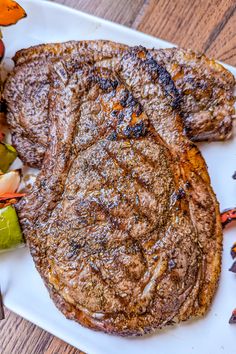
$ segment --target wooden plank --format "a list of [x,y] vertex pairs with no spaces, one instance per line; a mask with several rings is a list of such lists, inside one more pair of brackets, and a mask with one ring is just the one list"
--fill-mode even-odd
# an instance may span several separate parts
[[[5,320],[0,321],[0,353],[3,354],[83,354],[82,352],[74,348],[68,344],[57,338],[26,320],[15,314],[11,312],[5,308]],[[79,343],[79,337],[78,340]]]
[[6,319],[0,322],[0,348],[1,348],[0,352],[3,354],[14,354],[19,353],[24,354],[35,353],[44,353],[45,348],[50,344],[53,338],[50,334],[31,323],[25,320],[6,309],[5,308],[5,313]]
[[203,51],[209,56],[226,62],[232,65],[236,65],[236,0],[202,0],[198,1],[192,0],[174,0],[170,1],[162,0],[151,0],[146,4],[145,9],[137,18],[133,25],[133,27],[139,30],[174,43],[185,48],[190,48],[196,51]]
[[142,8],[142,7],[146,0],[121,0],[117,1],[107,0],[51,0],[54,2],[60,3],[100,17],[122,24],[131,27],[137,16]]

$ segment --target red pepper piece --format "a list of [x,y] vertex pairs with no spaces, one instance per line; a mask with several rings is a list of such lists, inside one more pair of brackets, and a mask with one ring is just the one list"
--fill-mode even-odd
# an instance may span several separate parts
[[233,310],[230,320],[229,318],[229,323],[232,324],[236,324],[236,309],[234,309],[234,312]]
[[236,208],[232,208],[234,209],[228,209],[224,210],[221,214],[221,220],[222,226],[223,228],[234,220],[236,220]]
[[5,47],[3,42],[1,38],[0,41],[0,63],[3,58],[5,51]]
[[6,200],[9,199],[19,198],[24,196],[27,194],[23,193],[5,193],[1,195],[0,196],[0,201]]
[[0,209],[3,208],[4,208],[10,205],[16,204],[18,200],[14,198],[15,199],[8,199],[5,201],[1,201],[0,199]]

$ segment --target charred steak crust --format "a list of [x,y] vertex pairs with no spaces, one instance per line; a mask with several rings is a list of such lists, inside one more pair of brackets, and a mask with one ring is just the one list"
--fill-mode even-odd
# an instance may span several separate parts
[[177,94],[169,79],[169,74],[163,70],[145,48],[137,47],[125,52],[117,68],[117,74],[106,69],[85,65],[78,66],[72,76],[68,71],[67,63],[60,60],[52,65],[50,72],[49,114],[51,123],[50,132],[51,137],[40,174],[31,193],[19,203],[20,220],[36,265],[56,305],[68,318],[73,319],[90,328],[121,335],[140,335],[169,324],[204,314],[209,307],[217,286],[220,270],[222,243],[222,233],[218,205],[211,187],[205,163],[196,146],[187,139],[183,132],[182,121],[174,107]]
[[107,40],[89,40],[87,41],[70,41],[62,43],[58,43],[42,44],[18,51],[13,58],[16,66],[33,60],[42,59],[61,58],[66,55],[67,56],[80,56],[80,59],[85,58],[85,59],[89,56],[93,58],[95,62],[115,58],[120,55],[120,53],[128,48],[128,46],[124,44],[114,42]]
[[[64,43],[45,44],[18,51],[13,59],[16,65],[15,69],[6,84],[4,94],[8,109],[7,119],[14,133],[13,143],[24,163],[34,167],[40,167],[47,146],[48,134],[48,94],[49,90],[48,79],[48,72],[50,63],[53,59],[66,57],[73,61],[74,56],[81,60],[93,62],[96,66],[100,66],[113,69],[128,46],[103,40],[99,41],[72,41]],[[159,65],[161,71],[165,67],[171,76],[170,85],[174,82],[178,92],[178,99],[171,104],[179,106],[185,127],[185,132],[193,141],[212,140],[222,140],[230,137],[232,129],[232,117],[234,113],[234,102],[233,91],[235,82],[233,75],[220,65],[204,56],[193,52],[175,48],[170,49],[150,50],[150,55]],[[37,75],[34,73],[37,66]],[[167,83],[166,90],[170,89]]]

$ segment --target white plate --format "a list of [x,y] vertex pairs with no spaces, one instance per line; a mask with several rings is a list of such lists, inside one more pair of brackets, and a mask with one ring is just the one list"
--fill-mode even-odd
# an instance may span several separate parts
[[[90,354],[124,354],[128,353],[147,354],[191,354],[231,354],[235,353],[236,326],[227,324],[232,310],[236,305],[236,276],[227,270],[232,262],[229,252],[231,245],[236,239],[236,234],[232,229],[225,232],[222,271],[219,289],[210,312],[205,318],[189,323],[182,324],[173,328],[169,328],[154,335],[138,338],[122,338],[92,331],[66,319],[56,308],[50,299],[41,279],[37,272],[27,249],[20,249],[0,255],[0,282],[4,298],[4,303],[8,308],[78,348]],[[108,39],[133,45],[140,44],[149,47],[171,47],[171,44],[132,30],[59,5],[48,2],[26,0],[28,1],[19,1],[26,10],[28,17],[16,25],[4,30],[4,38],[7,50],[6,57],[12,56],[18,49],[43,42],[64,41],[72,39]],[[236,167],[236,133],[235,139],[224,143],[201,144],[201,150],[208,164],[213,186],[221,205],[221,209],[232,206],[236,206],[236,182],[231,177]],[[236,76],[236,69],[227,66],[233,72]]]

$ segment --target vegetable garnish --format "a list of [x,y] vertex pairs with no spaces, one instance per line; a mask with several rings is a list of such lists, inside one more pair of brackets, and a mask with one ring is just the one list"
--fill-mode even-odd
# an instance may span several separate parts
[[[5,46],[1,38],[1,32],[0,35],[0,63],[3,58],[5,53]],[[0,111],[1,113],[1,109]]]
[[4,201],[9,199],[13,199],[22,197],[26,195],[25,193],[6,193],[1,195],[0,196],[0,201]]
[[[14,170],[13,171],[9,171],[9,172],[4,174],[0,174],[0,197],[1,197],[6,194],[13,194],[18,190],[20,183],[20,171],[18,170]],[[15,197],[13,196],[12,196],[13,199]],[[11,196],[10,197],[7,198],[11,198]]]
[[0,143],[0,170],[5,173],[6,172],[7,172],[11,164],[13,163],[17,156],[17,152],[16,151],[12,146],[8,144]]
[[234,260],[236,257],[236,241],[231,248],[231,255]]
[[[236,257],[236,244],[235,242],[231,249],[231,255],[233,259]],[[234,272],[232,273],[236,273],[236,259],[230,268],[229,271]]]
[[236,324],[236,309],[234,309],[234,311],[232,313],[231,317],[229,321],[230,324]]
[[1,0],[0,3],[0,26],[7,26],[15,24],[21,19],[27,16],[27,15],[23,8],[16,2],[12,0]]
[[230,223],[235,220],[236,220],[236,208],[232,208],[231,210],[230,208],[225,210],[221,213],[221,220],[222,226],[223,228]]
[[[24,194],[15,193],[15,192],[19,185],[18,180],[20,177],[18,172],[18,176],[19,177],[7,174],[2,180],[1,186],[2,190],[0,197],[0,249],[5,249],[17,245],[23,241],[22,235],[15,209],[10,205],[15,203],[19,197],[23,196]],[[16,2],[12,0],[0,0],[0,26],[7,26],[15,24],[21,19],[27,16],[27,15],[23,8]],[[17,156],[16,150],[9,145],[3,144],[4,134],[0,130],[0,172],[6,172]],[[4,103],[1,99],[1,92],[3,83],[2,83],[0,78],[0,124],[4,119],[5,107]],[[0,64],[5,54],[5,46],[2,39],[2,34],[0,28]],[[0,287],[0,320],[3,320],[5,317],[2,296]]]
[[3,305],[2,297],[1,288],[0,289],[0,320],[6,319],[5,318],[5,317]]
[[[236,324],[236,309],[233,310],[235,311],[233,311],[229,321],[230,324]],[[231,252],[230,252],[233,259],[235,259],[236,257],[236,241],[231,248]],[[234,262],[229,270],[230,271],[234,273],[236,273],[236,261],[234,261]]]
[[11,248],[18,245],[23,242],[23,239],[21,229],[19,224],[17,215],[14,207],[12,206],[7,206],[7,207],[0,209],[0,231],[1,229],[0,236],[0,248],[1,250]]
[[17,203],[17,199],[10,199],[6,201],[0,201],[0,209],[7,207],[5,206],[13,205]]
[[0,172],[0,209],[1,209],[9,205],[11,205],[17,203],[17,199],[21,197],[25,196],[25,193],[17,193],[16,191],[18,190],[20,183],[20,171],[18,170],[15,170],[11,171],[7,172],[9,173],[1,174]]
[[[235,220],[236,220],[236,208],[232,208],[231,210],[230,208],[225,210],[221,213],[221,220],[222,226],[223,228],[230,223]],[[230,324],[236,324],[236,308],[232,313],[232,314],[229,321]],[[231,248],[231,252],[230,252],[233,259],[235,259],[236,257],[236,241]],[[229,269],[230,272],[236,273],[236,260],[235,260],[232,265]]]
[[232,273],[236,273],[236,260],[229,269],[229,271],[234,272]]

